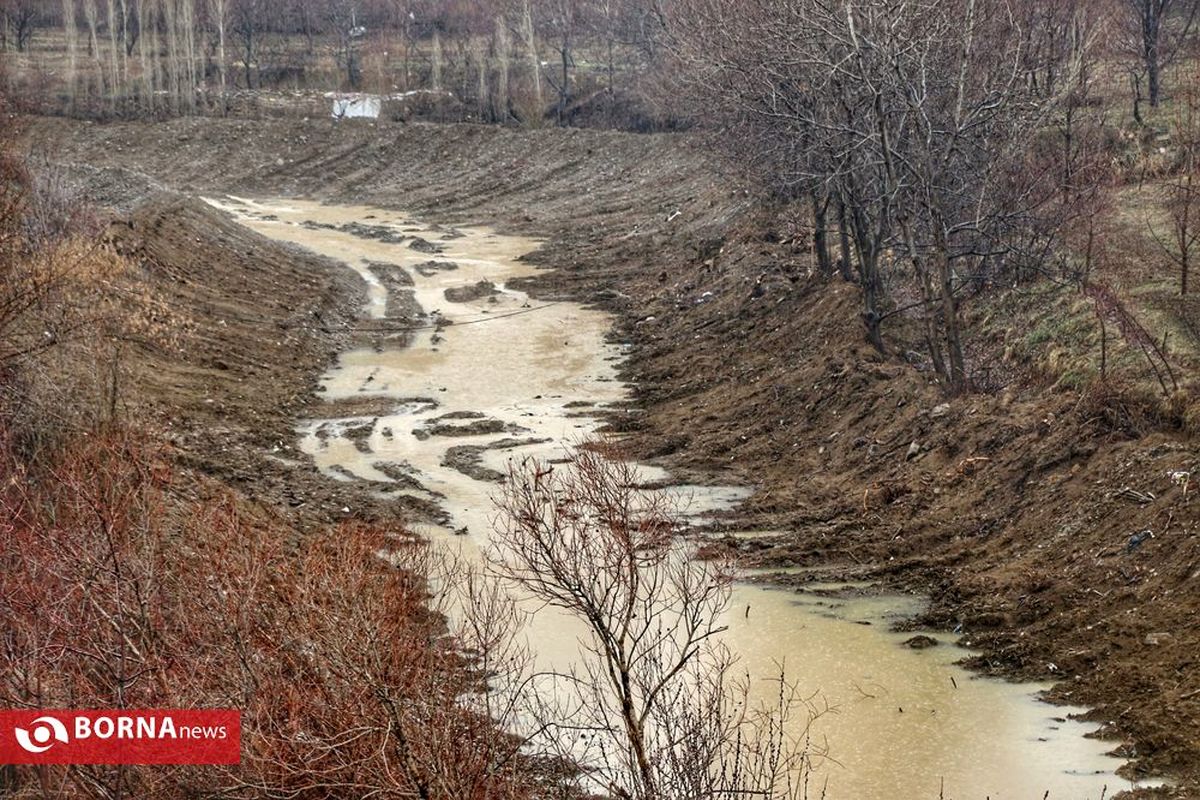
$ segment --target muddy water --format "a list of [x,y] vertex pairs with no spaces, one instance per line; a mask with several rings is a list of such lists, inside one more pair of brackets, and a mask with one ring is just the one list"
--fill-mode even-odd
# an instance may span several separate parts
[[[378,346],[345,351],[321,381],[322,396],[329,401],[376,399],[389,406],[384,415],[306,420],[299,428],[302,447],[333,480],[369,481],[383,497],[409,494],[437,502],[447,513],[446,524],[425,529],[473,559],[488,539],[497,477],[508,459],[531,454],[554,459],[597,427],[587,410],[627,397],[614,369],[621,350],[604,339],[611,323],[605,314],[570,303],[540,304],[506,284],[534,271],[517,258],[537,247],[537,241],[476,228],[443,229],[422,224],[401,213],[373,208],[228,198],[213,202],[259,232],[343,261],[362,276],[370,289],[364,316],[395,331]],[[888,631],[890,622],[917,611],[917,599],[875,595],[861,587],[825,586],[798,593],[742,584],[735,589],[725,638],[754,678],[770,678],[781,664],[825,712],[814,725],[815,739],[828,753],[813,778],[813,795],[839,800],[922,800],[952,798],[1096,798],[1130,786],[1112,773],[1120,762],[1103,754],[1112,746],[1086,737],[1089,727],[1066,718],[1079,710],[1037,702],[1038,686],[977,679],[951,663],[965,654],[943,635],[938,646],[917,650],[902,646],[907,636]],[[540,610],[528,633],[541,667],[563,668],[578,656],[578,626],[550,610]],[[744,491],[680,488],[694,513],[737,503]],[[665,477],[647,467],[649,479]]]

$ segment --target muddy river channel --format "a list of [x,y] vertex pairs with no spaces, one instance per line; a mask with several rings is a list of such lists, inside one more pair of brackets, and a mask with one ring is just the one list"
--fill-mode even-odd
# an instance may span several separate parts
[[[599,426],[590,411],[627,398],[628,387],[615,377],[622,348],[605,340],[612,321],[605,313],[573,303],[542,303],[506,285],[536,270],[518,258],[538,247],[538,241],[477,228],[447,228],[421,223],[400,212],[293,200],[253,200],[229,197],[210,201],[256,231],[338,260],[360,275],[369,288],[363,323],[389,328],[373,346],[343,352],[321,381],[321,397],[330,403],[330,415],[298,423],[301,446],[331,480],[369,482],[384,498],[407,494],[435,503],[445,512],[444,524],[424,526],[422,532],[475,559],[488,540],[495,491],[509,459],[532,455],[555,459]],[[801,593],[748,580],[735,587],[724,637],[752,678],[771,678],[783,664],[789,677],[827,711],[814,725],[814,735],[828,752],[810,781],[812,795],[841,800],[1017,799],[1110,797],[1131,784],[1113,774],[1122,762],[1105,754],[1115,744],[1086,737],[1095,726],[1071,719],[1085,709],[1047,705],[1036,698],[1043,686],[981,679],[954,665],[966,652],[951,635],[931,634],[940,644],[916,650],[903,644],[913,635],[893,632],[890,624],[920,611],[920,598],[879,594],[860,585],[810,585]],[[579,656],[577,628],[552,610],[539,611],[527,633],[540,666],[561,667]],[[735,487],[675,487],[696,514],[737,504],[747,493]],[[337,416],[348,400],[376,405],[369,416]],[[646,467],[649,480],[668,478],[660,470]]]

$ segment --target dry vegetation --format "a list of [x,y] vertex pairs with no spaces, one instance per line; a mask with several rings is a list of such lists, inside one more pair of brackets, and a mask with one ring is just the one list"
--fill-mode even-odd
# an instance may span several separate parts
[[214,486],[203,500],[186,501],[165,452],[128,430],[83,435],[31,469],[6,446],[1,467],[8,478],[0,500],[2,518],[0,608],[6,621],[0,701],[9,707],[236,707],[243,713],[242,763],[233,769],[80,766],[14,770],[5,783],[10,797],[170,797],[219,794],[285,798],[376,795],[455,798],[531,796],[537,775],[516,752],[520,741],[499,731],[492,719],[459,702],[459,695],[479,690],[481,677],[431,606],[425,577],[436,573],[427,545],[396,532],[351,523],[311,537],[299,552],[288,545],[289,531],[230,492]]
[[99,238],[99,231],[79,202],[60,203],[6,147],[2,249],[0,445],[0,703],[13,708],[236,707],[244,712],[243,762],[225,774],[211,769],[84,766],[5,769],[0,785],[10,797],[173,797],[217,794],[285,798],[342,796],[529,797],[541,778],[517,752],[521,741],[498,729],[495,719],[460,701],[462,695],[480,691],[482,678],[463,638],[450,637],[427,586],[438,568],[426,547],[400,528],[350,523],[320,531],[298,545],[290,524],[220,484],[177,466],[177,454],[163,443],[161,430],[125,413],[122,356],[170,346],[171,316],[130,261]]
[[[63,5],[7,0],[4,11],[5,84],[24,109],[86,118],[329,114],[324,89],[409,95],[385,115],[538,127],[552,123],[655,129],[683,124],[757,176],[770,195],[741,228],[677,242],[664,233],[641,249],[572,221],[565,237],[600,275],[618,246],[642,272],[621,286],[640,300],[622,309],[638,356],[655,447],[696,467],[734,460],[775,480],[746,507],[763,522],[818,534],[775,556],[811,567],[836,558],[922,573],[936,587],[938,622],[953,624],[961,610],[993,664],[1036,678],[1035,659],[1084,676],[1082,697],[1129,707],[1117,715],[1155,764],[1196,780],[1195,737],[1171,720],[1194,720],[1194,507],[1186,477],[1145,513],[1097,486],[1146,478],[1186,472],[1199,423],[1200,305],[1195,292],[1200,243],[1200,86],[1195,3],[1183,0],[856,2],[674,0],[668,2],[352,3],[341,0],[67,0]],[[528,696],[527,664],[510,643],[517,616],[491,583],[459,574],[469,623],[451,632],[434,588],[447,570],[395,520],[330,527],[325,517],[302,526],[187,468],[139,409],[126,375],[164,372],[186,324],[145,275],[193,247],[192,229],[169,225],[200,213],[180,204],[115,234],[47,168],[6,151],[0,170],[0,610],[6,620],[0,701],[13,705],[231,705],[245,709],[245,763],[232,773],[89,768],[4,773],[0,785],[17,796],[180,796],[218,789],[241,796],[576,797],[598,786],[617,797],[665,798],[690,779],[694,796],[787,795],[796,752],[729,747],[759,721],[729,713],[728,661],[707,642],[728,577],[715,562],[692,566],[667,544],[674,524],[662,509],[635,508],[628,475],[586,453],[571,472],[530,464],[509,482],[500,567],[529,591],[588,620],[601,670],[559,677],[580,692],[564,707]],[[1134,523],[1156,532],[1137,552],[1079,534],[1051,548],[1029,547],[1030,537],[1085,527],[1123,538]],[[673,631],[648,653],[622,639],[622,618]],[[1162,620],[1175,636],[1148,656],[1134,646]],[[684,607],[639,612],[656,591],[684,598]],[[833,441],[824,430],[849,418],[865,427]],[[525,740],[505,725],[534,716],[541,726]],[[346,149],[388,152],[359,130]],[[143,158],[179,159],[180,145],[170,142]],[[692,696],[671,681],[682,673],[707,692]],[[555,759],[528,759],[519,746],[532,742]],[[497,169],[523,164],[529,154],[515,148]],[[562,280],[596,289],[580,268]],[[883,463],[912,442],[916,455]]]
[[[565,490],[588,502],[573,512],[573,531],[604,546],[607,558],[587,564],[594,587],[627,587],[626,601],[594,634],[605,641],[630,611],[643,613],[646,627],[623,633],[617,651],[605,651],[590,677],[599,678],[607,664],[635,680],[595,683],[585,696],[597,712],[582,726],[577,704],[557,705],[558,694],[514,642],[523,618],[501,584],[433,551],[396,521],[324,523],[317,509],[301,520],[194,469],[196,443],[167,430],[152,411],[156,402],[174,416],[184,393],[156,359],[172,356],[194,372],[207,355],[195,329],[178,312],[203,301],[163,287],[191,281],[164,221],[199,213],[186,202],[106,228],[79,201],[55,203],[27,166],[9,149],[1,343],[5,364],[0,436],[0,705],[16,708],[129,708],[232,707],[242,711],[242,763],[229,768],[79,765],[5,768],[0,785],[10,797],[265,797],[580,798],[598,790],[639,798],[672,797],[685,780],[705,797],[798,797],[805,761],[779,733],[782,715],[806,712],[782,694],[779,706],[753,713],[727,675],[729,662],[705,644],[725,603],[727,577],[671,548],[677,523],[662,507],[641,505],[626,472],[588,451],[570,466],[529,465],[527,474],[514,476],[506,541],[516,554],[548,541],[530,515],[561,524]],[[260,302],[256,320],[239,320],[232,293],[222,313],[250,337],[279,336]],[[567,595],[578,587],[567,572],[538,577],[515,570],[514,583]],[[598,763],[581,757],[573,746],[581,730],[606,733]],[[556,558],[573,560],[570,538],[550,545]],[[639,710],[636,723],[630,715],[607,716],[618,706]],[[673,619],[682,639],[663,634],[663,622]],[[248,416],[233,403],[223,424]],[[671,745],[683,735],[695,746],[681,751]],[[184,235],[181,247],[194,251],[197,238]],[[587,619],[591,606],[569,609]]]
[[640,490],[637,470],[610,447],[588,447],[575,454],[568,469],[530,460],[511,469],[504,491],[493,560],[499,572],[539,601],[566,611],[583,623],[582,645],[590,656],[564,673],[536,675],[541,697],[532,714],[540,734],[531,739],[537,750],[552,753],[582,769],[581,791],[598,788],[608,796],[623,798],[733,798],[745,796],[797,800],[805,798],[810,752],[795,732],[784,733],[783,721],[796,716],[811,721],[813,715],[781,674],[778,706],[757,709],[748,699],[748,685],[735,679],[734,655],[718,641],[733,575],[732,563],[697,559],[693,548],[680,540],[681,519],[662,497]]

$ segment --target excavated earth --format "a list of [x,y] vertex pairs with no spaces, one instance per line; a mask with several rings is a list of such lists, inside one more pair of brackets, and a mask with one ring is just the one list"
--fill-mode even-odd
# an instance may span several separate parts
[[635,401],[609,414],[609,428],[625,433],[633,456],[662,463],[690,481],[741,483],[756,493],[718,525],[786,535],[724,539],[750,563],[813,568],[800,579],[869,578],[931,594],[933,606],[919,624],[959,629],[980,653],[973,665],[997,675],[1055,680],[1054,698],[1089,707],[1138,773],[1165,775],[1174,781],[1154,796],[1191,797],[1200,789],[1200,505],[1194,496],[1200,474],[1196,442],[1176,432],[1125,424],[1120,409],[1033,381],[1016,380],[1001,391],[946,400],[926,374],[898,355],[881,356],[862,341],[855,287],[814,278],[804,246],[769,212],[744,179],[678,136],[643,136],[580,130],[512,131],[485,127],[286,121],[187,120],[101,125],[46,119],[31,122],[30,143],[113,216],[109,238],[143,265],[148,280],[187,321],[174,350],[141,354],[138,401],[163,422],[187,464],[227,481],[303,525],[347,515],[386,516],[395,513],[346,485],[324,480],[294,448],[294,426],[333,352],[372,335],[357,317],[365,289],[349,272],[255,236],[194,198],[198,195],[291,196],[402,209],[432,222],[486,224],[548,240],[531,259],[550,269],[523,286],[540,298],[567,297],[593,302],[617,314],[613,339],[632,345],[624,377],[634,382]]

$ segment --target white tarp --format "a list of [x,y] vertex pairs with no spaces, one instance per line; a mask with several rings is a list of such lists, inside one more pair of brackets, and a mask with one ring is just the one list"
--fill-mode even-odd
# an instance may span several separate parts
[[369,118],[374,119],[379,117],[381,109],[381,97],[377,95],[333,95],[332,100],[332,116],[339,119],[344,118]]

